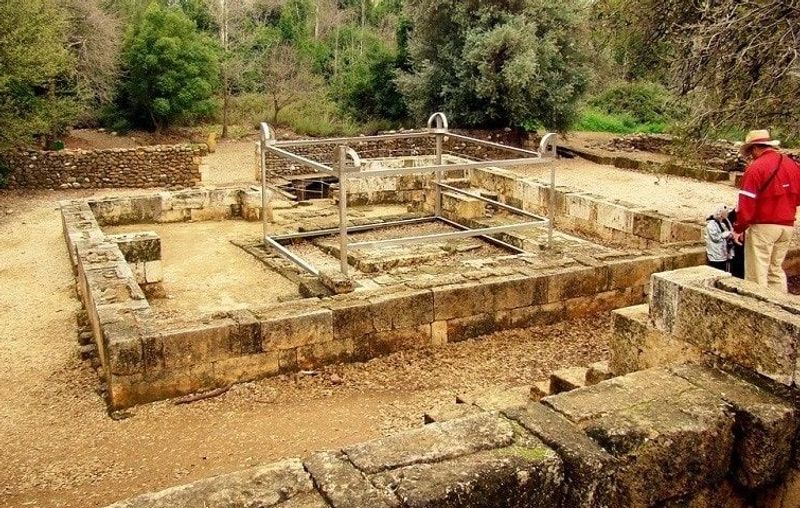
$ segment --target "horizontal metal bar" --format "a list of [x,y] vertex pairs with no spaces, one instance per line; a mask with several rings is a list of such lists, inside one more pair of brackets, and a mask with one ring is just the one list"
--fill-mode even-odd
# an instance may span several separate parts
[[423,166],[406,168],[367,170],[351,173],[347,176],[351,178],[382,177],[410,174],[433,173],[439,171],[461,170],[466,169],[514,166],[544,163],[548,161],[539,157],[534,158],[482,161],[469,162],[461,163]]
[[333,168],[307,158],[279,148],[274,145],[268,145],[264,147],[270,151],[283,158],[289,159],[322,172],[331,174],[335,174]]
[[433,133],[426,131],[416,131],[412,132],[408,132],[368,136],[350,137],[289,140],[279,141],[272,146],[283,147],[298,147],[320,145],[358,143],[358,142],[381,141],[400,139],[416,138],[434,136]]
[[435,182],[435,184],[442,188],[485,202],[502,209],[524,216],[544,221],[547,221],[548,219],[517,208],[480,195],[471,193],[465,190],[441,183]]
[[319,276],[319,271],[314,267],[298,256],[290,251],[288,249],[268,236],[264,238],[265,245],[272,247],[285,258],[294,263],[303,269],[315,276]]
[[[515,246],[505,242],[493,237],[485,235],[478,236],[483,240],[501,247],[521,254],[526,252],[524,250]],[[464,225],[450,220],[443,217],[438,217],[439,220],[453,227],[463,230],[469,230],[470,228]]]
[[[358,232],[369,231],[382,228],[416,224],[434,221],[436,217],[433,216],[429,217],[423,217],[411,219],[405,219],[394,221],[347,227],[348,234]],[[328,229],[272,236],[271,239],[278,242],[290,241],[292,240],[313,238],[338,234],[339,230],[337,227]]]
[[497,149],[535,157],[540,157],[539,152],[501,144],[472,137],[450,132],[446,135],[452,138],[470,142],[476,144]]
[[382,240],[350,243],[349,248],[359,248],[394,245],[401,244],[405,245],[415,243],[425,243],[450,239],[476,237],[502,232],[528,228],[536,226],[542,226],[547,224],[538,221],[534,222],[527,222],[460,231],[416,236]]

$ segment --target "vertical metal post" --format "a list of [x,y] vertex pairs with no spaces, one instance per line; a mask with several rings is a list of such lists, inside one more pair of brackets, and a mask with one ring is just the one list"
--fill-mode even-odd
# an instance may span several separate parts
[[[440,184],[442,181],[442,169],[437,169],[435,176],[436,185],[435,202],[435,214],[437,217],[441,216],[442,210],[442,192]],[[439,166],[442,165],[443,153],[443,134],[436,134],[436,152],[435,165]]]
[[347,234],[347,184],[346,163],[346,146],[338,146],[336,155],[339,184],[339,219],[340,225],[339,229],[340,245],[340,265],[342,274],[348,278],[348,252],[347,247],[348,243]]
[[265,239],[268,235],[267,220],[267,213],[268,201],[267,197],[266,174],[265,151],[266,140],[263,139],[259,145],[259,153],[261,176],[262,207],[261,212],[263,238]]
[[548,228],[548,249],[552,249],[553,243],[554,224],[556,200],[556,191],[555,176],[556,172],[555,165],[551,164],[550,185],[550,189],[548,217],[549,221]]

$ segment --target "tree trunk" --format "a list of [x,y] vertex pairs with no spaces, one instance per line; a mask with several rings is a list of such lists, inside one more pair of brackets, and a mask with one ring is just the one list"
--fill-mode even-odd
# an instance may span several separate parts
[[279,104],[277,99],[273,99],[274,112],[273,115],[273,125],[277,125],[278,120],[278,116],[280,109]]
[[229,108],[230,90],[227,69],[223,71],[223,100],[222,123],[222,129],[221,138],[224,139],[228,138],[228,118]]

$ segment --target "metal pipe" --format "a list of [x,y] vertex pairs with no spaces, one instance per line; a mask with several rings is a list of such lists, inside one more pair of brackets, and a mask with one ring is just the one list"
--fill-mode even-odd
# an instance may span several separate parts
[[[442,210],[442,193],[441,191],[442,175],[443,170],[436,170],[435,177],[436,184],[435,187],[435,215],[440,217]],[[436,134],[436,147],[435,164],[438,166],[442,166],[443,140],[443,134]]]
[[480,195],[471,193],[465,190],[444,184],[437,184],[439,187],[485,202],[514,213],[539,220],[543,222],[547,221],[548,219],[517,208]]
[[428,137],[432,135],[429,131],[414,131],[412,132],[406,132],[391,134],[385,134],[369,136],[348,137],[315,139],[291,140],[285,140],[275,143],[279,147],[298,147],[319,145],[332,144],[347,144],[374,141],[382,141],[400,139]]
[[[358,232],[369,231],[377,229],[417,224],[435,221],[436,217],[431,216],[429,217],[423,217],[412,219],[408,219],[347,227],[347,234]],[[341,230],[338,228],[334,228],[281,235],[276,235],[270,236],[273,240],[280,242],[321,237],[335,235]]]
[[475,138],[454,133],[448,133],[448,136],[453,138],[483,146],[516,153],[523,155],[534,156],[534,157],[542,155],[539,152],[501,144]]
[[410,174],[433,173],[439,170],[449,170],[471,169],[493,167],[501,167],[538,164],[548,162],[545,160],[536,156],[536,158],[510,159],[504,160],[480,161],[449,164],[402,168],[370,170],[365,170],[353,175],[353,177],[392,176]]
[[282,149],[273,145],[265,147],[269,150],[280,156],[294,161],[319,171],[330,174],[336,174],[333,168],[307,158]]
[[342,274],[346,277],[348,276],[348,254],[347,250],[348,246],[347,231],[347,174],[345,170],[348,148],[342,144],[337,147],[337,166],[339,181],[339,214],[340,266]]
[[[483,240],[501,247],[521,254],[526,252],[522,249],[493,237],[485,235],[478,236]],[[466,226],[450,220],[443,217],[440,217],[437,219],[453,227],[463,230],[469,230],[470,228]]]
[[319,271],[313,266],[309,264],[304,260],[268,236],[264,238],[265,245],[274,248],[277,252],[290,261],[294,263],[303,269],[315,276],[319,276]]
[[496,233],[521,229],[526,229],[531,227],[544,225],[544,223],[537,221],[528,222],[497,226],[453,232],[424,235],[392,239],[361,242],[356,242],[349,245],[353,248],[361,248],[402,244],[423,243],[450,239],[475,237],[489,235]]

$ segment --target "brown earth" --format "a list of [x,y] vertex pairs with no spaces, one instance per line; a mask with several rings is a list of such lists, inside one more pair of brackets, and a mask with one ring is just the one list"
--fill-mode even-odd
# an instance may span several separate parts
[[130,418],[114,421],[96,391],[100,382],[88,363],[78,360],[75,315],[80,308],[62,234],[56,200],[89,193],[1,192],[0,197],[0,275],[3,281],[0,297],[0,385],[0,506],[97,507],[140,493],[317,450],[338,447],[420,425],[422,412],[458,391],[491,386],[530,384],[558,367],[590,363],[606,356],[608,318],[498,334],[485,340],[466,342],[429,350],[400,353],[366,363],[332,367],[315,376],[281,377],[238,386],[218,398],[177,406],[167,401],[133,409]]

